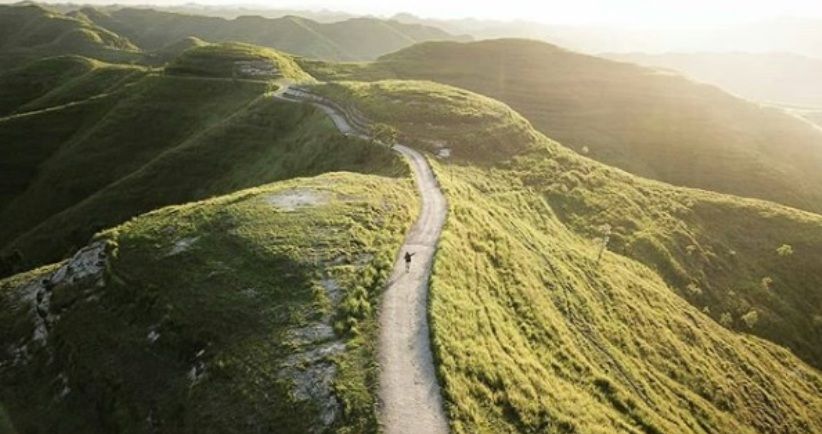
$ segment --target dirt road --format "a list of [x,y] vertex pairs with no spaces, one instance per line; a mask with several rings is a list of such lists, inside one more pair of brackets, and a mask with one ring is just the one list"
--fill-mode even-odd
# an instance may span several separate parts
[[[448,423],[444,412],[440,388],[435,372],[429,337],[427,310],[428,288],[433,258],[446,216],[447,205],[427,162],[419,152],[401,145],[395,145],[394,149],[409,161],[422,202],[420,215],[406,238],[396,262],[381,304],[378,358],[380,367],[379,384],[379,418],[384,431],[389,434],[406,434],[415,433],[435,434],[448,432]],[[313,100],[314,104],[327,113],[338,129],[346,135],[363,135],[351,126],[344,116],[332,107]],[[305,96],[283,90],[276,96],[292,100],[304,100]],[[414,254],[408,273],[403,257],[407,251]]]

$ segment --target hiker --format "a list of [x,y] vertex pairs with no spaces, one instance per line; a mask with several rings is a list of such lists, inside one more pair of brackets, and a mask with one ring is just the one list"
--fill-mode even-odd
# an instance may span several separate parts
[[407,273],[410,271],[410,267],[412,256],[413,256],[417,253],[414,253],[406,252],[404,257],[406,265],[406,271]]

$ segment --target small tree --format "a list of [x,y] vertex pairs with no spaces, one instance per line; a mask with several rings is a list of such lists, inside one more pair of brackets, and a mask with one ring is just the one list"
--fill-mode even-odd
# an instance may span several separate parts
[[794,251],[791,245],[787,244],[783,244],[783,245],[776,249],[777,252],[780,257],[787,257],[793,255]]
[[772,286],[773,282],[773,278],[767,276],[763,278],[762,277],[761,284],[762,288],[766,290],[770,290]]
[[382,123],[375,123],[371,128],[371,136],[374,141],[382,143],[389,147],[396,143],[399,134],[398,133],[397,129],[389,125]]
[[751,330],[757,323],[759,319],[758,311],[752,310],[747,313],[741,317],[742,320],[746,325]]
[[611,227],[609,224],[605,224],[599,227],[600,234],[603,236],[599,239],[600,243],[600,248],[596,260],[597,265],[600,260],[602,255],[607,247],[608,243],[610,239],[611,231]]
[[695,283],[691,283],[686,286],[686,288],[692,296],[700,296],[703,294],[703,290],[696,284]]
[[727,328],[731,327],[733,323],[733,319],[730,313],[726,312],[721,314],[719,322],[720,322],[720,324]]

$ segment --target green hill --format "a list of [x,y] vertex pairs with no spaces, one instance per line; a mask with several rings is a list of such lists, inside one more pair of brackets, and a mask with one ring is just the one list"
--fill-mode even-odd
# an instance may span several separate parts
[[525,40],[493,40],[472,43],[436,42],[420,44],[383,57],[371,64],[333,67],[306,61],[302,66],[319,79],[360,79],[399,78],[431,80],[460,87],[495,98],[510,105],[549,137],[593,158],[639,175],[680,185],[769,200],[816,212],[822,211],[822,132],[775,109],[765,108],[731,96],[715,88],[695,83],[678,76],[636,66],[570,52],[545,43]]
[[367,60],[421,42],[433,40],[456,40],[461,39],[433,27],[400,23],[395,21],[366,18],[359,18],[333,23],[321,23],[309,19],[293,16],[272,19],[255,16],[243,16],[230,20],[221,18],[165,12],[149,9],[125,8],[107,12],[86,8],[79,12],[101,26],[128,38],[142,48],[148,50],[155,50],[189,36],[193,36],[211,42],[237,41],[274,48],[297,55],[332,60]]
[[[94,232],[160,206],[182,203],[291,177],[340,170],[367,171],[385,174],[403,173],[403,167],[388,150],[357,139],[341,137],[321,112],[311,107],[298,108],[267,95],[274,85],[265,80],[237,80],[189,75],[149,74],[114,91],[54,107],[0,119],[1,160],[8,171],[3,171],[3,200],[0,204],[0,251],[6,262],[6,273],[58,260],[82,246]],[[216,56],[215,51],[234,55],[249,48],[245,46],[205,46],[185,53],[175,65],[196,64],[193,60]],[[309,77],[303,73],[281,62],[280,69],[288,77]],[[287,57],[259,48],[260,52],[284,61]],[[212,62],[219,70],[226,61]]]
[[[404,162],[385,146],[340,134],[320,109],[273,98],[279,78],[289,79],[338,101],[352,116],[396,129],[401,142],[438,154],[430,159],[450,207],[435,260],[428,308],[435,359],[453,432],[806,433],[822,431],[822,216],[771,202],[667,184],[608,167],[554,141],[533,127],[603,140],[585,145],[594,159],[632,149],[639,164],[661,170],[678,154],[680,170],[732,188],[699,151],[711,150],[719,165],[737,164],[726,180],[749,179],[752,166],[762,169],[760,187],[798,203],[816,196],[789,189],[802,169],[817,163],[796,144],[774,157],[770,122],[786,122],[780,134],[792,137],[796,123],[707,87],[633,66],[569,53],[544,44],[522,41],[421,44],[369,64],[328,64],[241,43],[203,44],[193,40],[164,70],[121,66],[75,57],[40,60],[0,76],[0,100],[10,115],[0,118],[0,186],[0,254],[5,275],[25,270],[0,282],[0,422],[22,432],[376,432],[376,311],[394,257],[419,205]],[[643,152],[633,141],[670,145],[670,156]],[[461,82],[469,91],[442,83]],[[771,182],[778,172],[787,183]]]
[[143,76],[145,69],[140,67],[110,64],[79,56],[68,56],[46,57],[0,74],[0,116],[5,116],[16,112],[21,113],[82,100],[117,89]]
[[106,231],[68,261],[0,281],[0,342],[14,344],[14,351],[0,353],[0,396],[18,432],[163,432],[186,433],[249,432],[303,433],[330,430],[343,433],[375,432],[374,303],[390,271],[394,256],[416,211],[416,198],[409,180],[342,173],[270,184],[197,203],[160,209]]
[[137,48],[127,39],[93,23],[86,19],[75,18],[51,11],[41,6],[29,5],[0,5],[0,57],[3,61],[0,70],[20,65],[27,61],[50,55],[61,55],[72,54],[88,56],[103,60],[124,61],[136,59],[139,53]]
[[[495,133],[505,121],[476,124],[471,134],[460,134],[439,145],[454,148],[453,163],[437,162],[435,170],[449,200],[449,218],[436,260],[431,292],[432,336],[453,426],[457,432],[807,432],[822,428],[822,378],[818,372],[778,345],[745,335],[758,335],[788,347],[811,365],[821,366],[822,274],[817,266],[822,259],[822,217],[771,203],[670,186],[636,177],[580,156],[537,133],[512,135],[507,146]],[[316,88],[319,92],[347,95],[364,116],[395,126],[406,139],[426,141],[430,132],[466,124],[474,117],[464,100],[483,101],[483,97],[427,82],[391,82],[343,83]],[[607,250],[598,261],[603,225],[611,226]],[[485,153],[488,146],[510,150],[507,156]],[[794,253],[788,254],[782,245],[791,245]]]
[[221,44],[209,44],[199,45],[186,50],[165,68],[168,73],[178,75],[190,75],[231,78],[270,79],[284,78],[296,81],[309,81],[313,78],[304,72],[294,61],[291,57],[275,51],[251,45],[239,43],[225,43]]

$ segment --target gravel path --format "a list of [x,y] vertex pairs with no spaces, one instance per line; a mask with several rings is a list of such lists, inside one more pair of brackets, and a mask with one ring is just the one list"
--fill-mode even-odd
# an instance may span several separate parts
[[[448,433],[448,425],[443,409],[441,394],[434,367],[429,338],[427,307],[428,286],[433,258],[446,215],[447,204],[425,159],[419,152],[397,144],[394,148],[408,159],[413,169],[418,189],[422,198],[422,208],[418,219],[406,239],[394,268],[389,285],[383,296],[380,316],[379,361],[381,367],[380,378],[380,419],[386,433]],[[414,253],[410,271],[406,272],[403,257],[406,251]]]
[[[396,262],[381,304],[378,355],[380,368],[379,381],[379,413],[381,426],[387,434],[423,433],[428,434],[448,433],[448,423],[443,408],[442,396],[435,371],[429,338],[427,310],[428,288],[433,258],[446,216],[447,205],[430,168],[426,160],[419,152],[401,145],[395,145],[394,149],[408,160],[413,171],[418,190],[422,199],[421,211],[417,221],[407,236]],[[340,131],[348,135],[360,135],[346,120],[344,116],[331,107],[314,101],[315,105],[326,112]],[[297,95],[290,94],[286,88],[275,96],[289,100],[302,99]],[[414,254],[410,269],[407,273],[403,257],[407,251]]]

